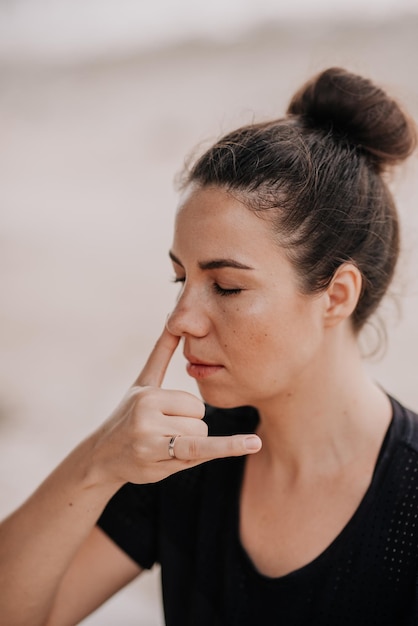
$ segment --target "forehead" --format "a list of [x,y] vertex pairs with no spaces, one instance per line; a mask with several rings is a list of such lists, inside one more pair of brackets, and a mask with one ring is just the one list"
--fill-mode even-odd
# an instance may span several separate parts
[[280,248],[274,240],[273,232],[268,220],[263,219],[249,209],[239,200],[223,189],[210,187],[211,188],[192,188],[183,195],[179,204],[176,216],[174,232],[173,251],[178,253],[198,247],[203,254],[206,250],[212,254],[233,253],[247,256],[257,256],[262,252],[268,251],[275,255],[280,253]]

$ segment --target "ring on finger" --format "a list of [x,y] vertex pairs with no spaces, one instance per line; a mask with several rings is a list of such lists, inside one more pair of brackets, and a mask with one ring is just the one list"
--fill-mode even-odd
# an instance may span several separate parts
[[170,437],[169,443],[168,446],[168,453],[171,459],[172,458],[176,458],[175,452],[174,448],[176,440],[180,435],[177,434]]

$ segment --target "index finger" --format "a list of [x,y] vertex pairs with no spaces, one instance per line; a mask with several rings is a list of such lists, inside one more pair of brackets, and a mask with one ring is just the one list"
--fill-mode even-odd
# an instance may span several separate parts
[[134,386],[149,386],[160,387],[163,381],[167,368],[174,353],[179,343],[180,337],[172,334],[165,327],[162,333],[151,352],[145,365],[134,383]]

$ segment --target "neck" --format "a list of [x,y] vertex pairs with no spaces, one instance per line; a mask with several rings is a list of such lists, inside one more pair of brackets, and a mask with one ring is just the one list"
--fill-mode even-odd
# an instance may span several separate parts
[[258,406],[260,417],[258,432],[263,441],[262,460],[272,466],[286,466],[287,470],[295,475],[306,472],[337,469],[368,455],[374,463],[391,418],[391,406],[388,397],[368,376],[363,365],[356,340],[352,337],[347,341],[348,334],[334,333],[332,339],[309,372],[278,397]]

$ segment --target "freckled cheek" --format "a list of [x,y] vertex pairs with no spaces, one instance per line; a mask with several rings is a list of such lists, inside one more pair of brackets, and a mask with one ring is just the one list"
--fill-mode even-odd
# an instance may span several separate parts
[[220,313],[218,318],[219,326],[223,331],[234,337],[238,337],[247,336],[255,330],[260,323],[260,316],[257,312],[245,307],[233,306],[235,307],[225,307]]
[[264,327],[267,333],[272,330],[277,323],[277,313],[275,308],[269,307],[262,301],[258,301],[250,304],[239,302],[222,306],[220,310],[218,319],[220,323],[224,324],[227,329],[235,335],[239,336],[246,332],[247,335],[259,335]]
[[249,363],[254,360],[254,355],[271,351],[272,344],[274,343],[277,329],[274,319],[268,323],[258,314],[249,312],[244,315],[229,319],[227,324],[225,324],[222,342],[225,350],[229,351],[230,355],[239,358],[241,364],[245,365],[248,359]]
[[240,319],[245,319],[265,317],[268,313],[269,309],[268,305],[261,299],[257,300],[252,298],[251,302],[243,297],[238,296],[235,301],[232,301],[233,295],[229,301],[221,304],[219,311],[224,316],[232,319],[236,318],[237,322]]

